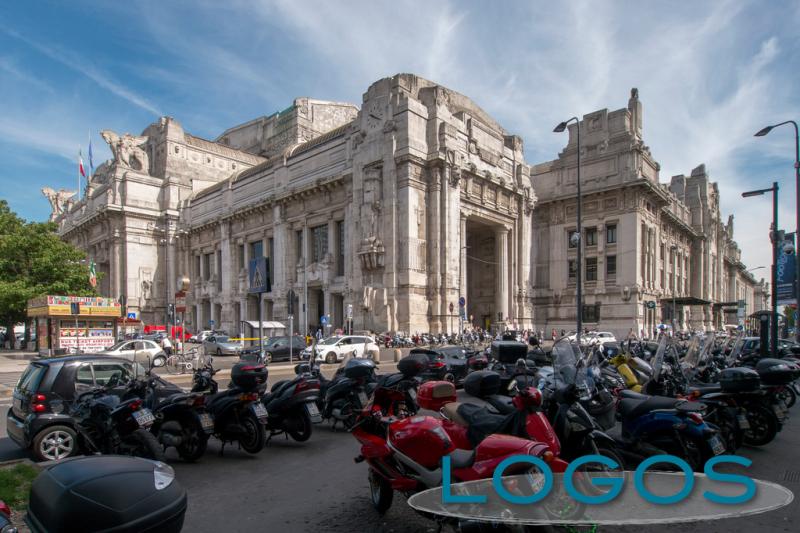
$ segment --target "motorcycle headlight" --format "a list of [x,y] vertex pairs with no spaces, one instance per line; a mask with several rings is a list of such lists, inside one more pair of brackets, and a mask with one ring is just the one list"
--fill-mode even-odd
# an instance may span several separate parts
[[156,490],[162,490],[168,487],[175,479],[175,473],[172,467],[160,461],[156,461],[154,469],[154,483]]

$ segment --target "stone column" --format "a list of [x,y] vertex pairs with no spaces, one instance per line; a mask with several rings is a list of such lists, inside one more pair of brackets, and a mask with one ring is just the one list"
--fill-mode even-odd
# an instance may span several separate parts
[[495,299],[496,315],[493,320],[497,321],[497,313],[502,313],[502,321],[508,321],[508,315],[509,288],[508,277],[508,248],[507,244],[508,234],[508,230],[505,226],[495,229],[495,247],[496,269],[496,290]]
[[428,294],[431,303],[430,307],[432,316],[430,319],[429,328],[431,332],[440,331],[440,317],[434,316],[439,314],[439,304],[441,278],[440,273],[440,251],[441,241],[440,208],[441,169],[439,167],[429,168],[429,183],[428,194],[429,200],[427,212],[429,217],[427,230],[428,242]]
[[120,234],[118,229],[114,229],[113,234],[113,238],[109,261],[109,267],[111,279],[111,292],[110,296],[116,299],[122,296],[123,288],[122,290],[121,282],[123,275],[123,258],[121,252]]

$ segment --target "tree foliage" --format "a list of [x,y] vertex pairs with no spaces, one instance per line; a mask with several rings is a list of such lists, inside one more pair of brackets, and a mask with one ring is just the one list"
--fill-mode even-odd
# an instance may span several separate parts
[[27,222],[11,210],[5,200],[0,200],[0,324],[9,328],[25,319],[28,299],[49,294],[89,296],[97,293],[89,283],[89,272],[84,253],[58,237],[55,224],[50,222]]

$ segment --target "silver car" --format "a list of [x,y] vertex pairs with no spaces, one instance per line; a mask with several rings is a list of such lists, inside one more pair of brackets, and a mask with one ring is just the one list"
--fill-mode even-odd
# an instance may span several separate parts
[[205,355],[215,355],[219,356],[224,355],[236,355],[238,356],[242,349],[242,345],[237,342],[230,341],[228,336],[222,335],[212,335],[203,340],[203,347]]
[[125,358],[130,361],[134,361],[135,352],[146,352],[153,362],[154,366],[163,366],[166,359],[165,353],[157,343],[151,340],[141,339],[135,339],[133,340],[123,340],[97,353],[97,355],[105,355]]

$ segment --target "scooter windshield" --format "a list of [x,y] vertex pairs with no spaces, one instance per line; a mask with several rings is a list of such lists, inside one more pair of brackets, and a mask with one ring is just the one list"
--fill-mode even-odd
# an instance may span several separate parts
[[577,364],[580,354],[578,348],[565,338],[561,338],[554,346],[552,351],[554,376],[557,387],[574,384],[576,379],[577,368]]
[[653,359],[653,378],[655,382],[659,381],[663,364],[664,356],[666,349],[666,337],[662,337],[659,342],[658,348],[656,354]]

